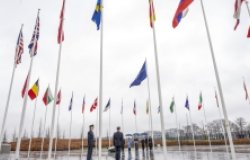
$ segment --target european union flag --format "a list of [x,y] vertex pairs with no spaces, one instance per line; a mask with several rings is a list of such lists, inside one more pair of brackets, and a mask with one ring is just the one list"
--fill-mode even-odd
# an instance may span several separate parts
[[147,78],[147,72],[146,65],[146,61],[145,61],[139,73],[135,79],[130,85],[130,88],[134,86],[136,86],[140,85],[143,80]]
[[99,30],[101,21],[101,8],[102,10],[101,4],[101,0],[97,0],[97,2],[95,10],[92,17],[92,21],[96,23],[97,27],[97,30]]

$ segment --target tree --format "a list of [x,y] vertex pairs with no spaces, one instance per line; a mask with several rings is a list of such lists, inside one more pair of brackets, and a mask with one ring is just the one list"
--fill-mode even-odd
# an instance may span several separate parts
[[246,120],[244,118],[240,117],[238,118],[237,118],[235,122],[238,126],[239,128],[240,134],[243,134],[243,132],[245,128],[245,127],[247,124]]

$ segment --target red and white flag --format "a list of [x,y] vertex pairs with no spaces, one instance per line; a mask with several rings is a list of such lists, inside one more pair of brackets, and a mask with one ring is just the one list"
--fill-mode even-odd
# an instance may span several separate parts
[[23,99],[27,90],[27,85],[29,74],[28,72],[28,74],[25,81],[24,86],[23,85],[21,96],[22,94],[22,97]]
[[98,102],[98,96],[94,101],[92,105],[91,104],[90,112],[91,112],[97,108]]
[[243,81],[243,86],[245,93],[245,98],[246,100],[249,99],[247,88],[244,80]]
[[59,91],[56,98],[56,105],[59,105],[61,102],[61,90],[59,90]]
[[236,23],[234,27],[234,30],[236,30],[240,22],[240,18],[241,6],[244,1],[245,0],[235,0],[234,9],[234,13],[233,17],[236,19]]
[[63,43],[64,39],[63,24],[64,16],[65,4],[65,0],[63,0],[63,4],[60,15],[60,21],[58,29],[58,33],[57,40],[58,44],[61,44],[62,41]]

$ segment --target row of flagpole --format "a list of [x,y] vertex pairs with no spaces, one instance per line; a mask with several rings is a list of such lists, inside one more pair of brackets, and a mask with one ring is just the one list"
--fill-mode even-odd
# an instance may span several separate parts
[[[19,159],[19,155],[21,139],[25,117],[28,96],[27,92],[30,82],[30,78],[32,74],[32,69],[34,57],[37,51],[37,43],[39,36],[39,14],[40,10],[38,10],[37,19],[33,35],[30,46],[29,45],[31,58],[27,80],[27,86],[24,90],[24,99],[19,128],[18,139],[16,148],[16,158]],[[224,99],[219,75],[214,53],[213,47],[206,16],[202,0],[200,0],[205,25],[207,33],[207,36],[211,53],[214,69],[216,79],[220,97],[223,111],[223,114],[225,118],[226,128],[227,135],[228,135],[231,152],[231,159],[236,160],[233,142],[228,120],[227,112]],[[161,91],[160,76],[157,43],[155,27],[155,13],[153,4],[153,0],[150,0],[150,20],[153,33],[154,49],[156,70],[158,91],[158,96],[159,102],[161,123],[162,139],[164,154],[164,159],[166,159],[166,150],[167,152],[166,144],[166,140],[164,135],[165,131],[162,97]],[[61,59],[62,46],[63,36],[63,28],[65,9],[66,0],[64,0],[60,18],[60,22],[58,38],[59,48],[56,79],[55,86],[53,110],[50,133],[49,150],[48,159],[51,159],[52,144],[54,136],[55,128],[55,120],[57,95],[58,91],[59,80]],[[96,11],[100,14],[99,17],[99,25],[101,22],[100,41],[100,68],[99,101],[99,105],[100,109],[98,114],[99,118],[98,131],[99,139],[98,144],[99,148],[98,157],[99,160],[101,158],[101,154],[102,132],[102,106],[103,84],[103,7],[103,1],[98,0],[99,6],[97,5]],[[16,61],[13,68],[11,82],[6,105],[4,113],[3,121],[1,129],[0,142],[2,142],[3,133],[5,129],[6,118],[8,111],[11,92],[14,79],[15,72],[16,66]],[[150,113],[151,114],[150,90],[148,85],[148,94]],[[32,137],[33,127],[35,111],[36,106],[34,109],[33,116],[31,131],[31,139]],[[152,114],[150,120],[151,135],[153,136],[152,131]],[[248,9],[249,17],[250,15],[249,8],[246,1],[247,10]],[[205,121],[206,123],[206,116],[205,111],[203,106]],[[123,114],[122,117],[122,125],[124,128],[123,119]],[[1,144],[0,147],[1,150]]]

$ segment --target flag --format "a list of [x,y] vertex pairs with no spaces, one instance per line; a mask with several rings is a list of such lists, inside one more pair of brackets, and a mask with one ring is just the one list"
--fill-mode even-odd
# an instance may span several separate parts
[[186,99],[185,106],[189,111],[190,109],[188,97]]
[[94,101],[92,105],[91,104],[90,112],[91,112],[97,108],[98,102],[98,96]]
[[53,98],[50,87],[49,85],[48,88],[47,88],[45,93],[43,97],[43,101],[46,107],[53,99]]
[[64,41],[64,37],[63,26],[64,14],[65,0],[63,0],[63,3],[60,15],[60,23],[58,29],[58,33],[57,40],[58,44],[59,44]]
[[31,100],[33,100],[38,96],[39,90],[39,78],[28,92],[28,94]]
[[146,65],[146,61],[145,61],[140,71],[133,82],[130,84],[130,88],[134,86],[136,86],[140,85],[143,80],[147,78],[147,72]]
[[105,112],[110,108],[111,104],[111,99],[109,99],[105,107],[104,112]]
[[199,97],[198,110],[200,110],[201,109],[203,104],[202,105],[203,101],[202,93],[200,93]]
[[56,101],[56,105],[59,105],[61,102],[61,91],[60,89],[57,95]]
[[22,91],[22,95],[21,93],[22,97],[23,99],[26,92],[27,88],[27,83],[29,75],[29,72],[28,74],[25,81]]
[[146,114],[150,113],[149,112],[149,103],[147,99],[146,104]]
[[250,25],[249,27],[247,37],[248,38],[250,38]]
[[96,8],[95,9],[92,17],[92,21],[95,22],[97,26],[97,30],[101,29],[100,28],[101,18],[101,12],[102,8],[101,4],[101,0],[97,0]]
[[37,53],[38,42],[39,36],[40,24],[40,20],[39,15],[38,13],[35,26],[31,40],[31,41],[28,47],[29,48],[29,52],[31,57],[36,55]]
[[152,29],[153,27],[153,25],[156,19],[155,13],[154,9],[153,0],[149,0],[149,11],[150,25]]
[[236,30],[240,22],[240,18],[241,6],[244,0],[235,0],[234,9],[234,15],[233,16],[236,20],[235,27],[234,25],[234,30]]
[[20,32],[18,38],[16,48],[15,59],[15,63],[17,66],[20,62],[21,64],[21,57],[24,51],[24,47],[23,36],[22,29],[21,27]]
[[73,93],[72,91],[72,95],[68,109],[70,112],[72,110],[73,102]]
[[86,105],[85,99],[85,95],[83,98],[82,109],[82,113],[84,113],[85,109],[85,103]]
[[217,107],[219,107],[219,103],[218,96],[216,90],[215,91],[215,95],[216,103]]
[[133,112],[135,116],[137,114],[136,109],[136,101],[134,101],[134,105]]
[[175,101],[173,96],[172,101],[170,105],[170,112],[173,113],[174,111]]
[[174,17],[172,21],[172,27],[175,28],[177,27],[183,17],[185,17],[188,11],[188,6],[194,1],[192,0],[180,0],[178,7],[175,13]]
[[246,100],[249,99],[247,88],[244,80],[243,81],[243,86],[245,93],[245,98]]

